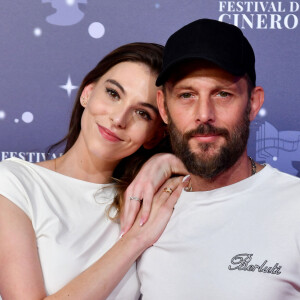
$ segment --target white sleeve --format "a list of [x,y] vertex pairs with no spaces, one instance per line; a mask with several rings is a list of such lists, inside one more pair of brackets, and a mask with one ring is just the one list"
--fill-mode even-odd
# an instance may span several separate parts
[[27,191],[30,187],[27,183],[28,179],[26,175],[20,167],[20,166],[12,162],[2,161],[0,164],[0,194],[5,197],[16,205],[23,210],[26,215],[32,220],[32,208],[29,197]]

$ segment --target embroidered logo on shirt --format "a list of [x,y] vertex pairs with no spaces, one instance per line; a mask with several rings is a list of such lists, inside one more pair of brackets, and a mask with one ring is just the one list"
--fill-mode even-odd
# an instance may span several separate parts
[[252,260],[253,256],[253,254],[249,254],[245,253],[243,254],[238,254],[231,259],[231,263],[228,267],[229,270],[231,270],[248,271],[253,272],[257,270],[259,272],[273,274],[277,275],[281,274],[281,269],[283,267],[278,264],[280,263],[275,263],[275,265],[271,266],[267,266],[268,260],[264,260],[264,262],[260,264],[249,264]]

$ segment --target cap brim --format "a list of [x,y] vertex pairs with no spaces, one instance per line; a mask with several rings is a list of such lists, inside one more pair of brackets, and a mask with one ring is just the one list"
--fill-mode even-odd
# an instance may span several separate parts
[[246,72],[243,70],[233,69],[232,67],[228,66],[214,58],[202,55],[187,55],[189,56],[184,56],[176,60],[172,61],[172,63],[166,66],[161,72],[158,77],[156,81],[156,87],[160,86],[166,82],[169,78],[171,74],[176,66],[177,65],[185,61],[194,60],[205,60],[210,62],[225,70],[226,71],[235,76],[241,76],[245,75]]

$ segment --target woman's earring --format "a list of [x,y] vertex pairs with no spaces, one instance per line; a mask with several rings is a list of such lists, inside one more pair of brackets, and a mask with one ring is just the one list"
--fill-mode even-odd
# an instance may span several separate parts
[[87,100],[83,95],[80,99],[82,105],[84,108],[87,104]]

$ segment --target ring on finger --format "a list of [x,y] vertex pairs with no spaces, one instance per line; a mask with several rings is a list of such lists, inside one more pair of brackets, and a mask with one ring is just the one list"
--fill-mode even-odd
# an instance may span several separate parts
[[173,190],[169,187],[165,187],[163,190],[163,191],[168,193],[171,194],[172,194]]
[[143,200],[135,196],[130,196],[130,200],[132,200],[139,201],[139,202]]

